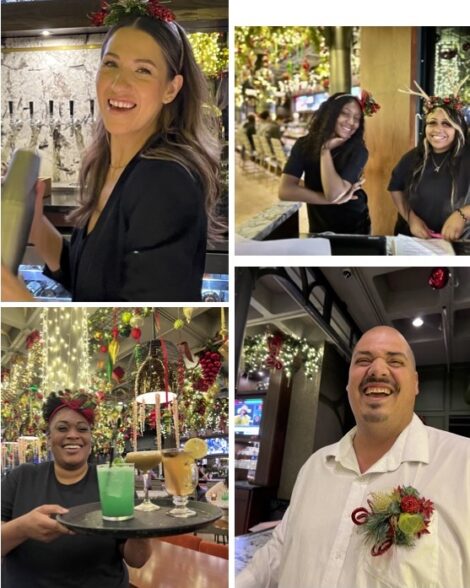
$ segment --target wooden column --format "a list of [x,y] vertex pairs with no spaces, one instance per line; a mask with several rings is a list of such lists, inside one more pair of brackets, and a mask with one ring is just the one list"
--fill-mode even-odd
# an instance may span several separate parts
[[368,193],[373,235],[392,235],[397,213],[387,189],[392,169],[398,162],[403,154],[414,146],[414,136],[416,100],[407,95],[397,92],[398,88],[410,87],[417,74],[418,57],[417,50],[417,29],[410,27],[362,27],[361,32],[361,52],[360,73],[361,87],[370,91],[381,106],[380,111],[372,117],[366,119],[365,141],[370,154],[365,173],[366,182],[363,189]]

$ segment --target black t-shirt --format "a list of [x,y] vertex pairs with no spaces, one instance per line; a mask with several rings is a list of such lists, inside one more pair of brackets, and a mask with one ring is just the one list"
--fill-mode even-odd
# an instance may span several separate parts
[[[309,223],[309,232],[314,233],[329,231],[346,234],[368,234],[370,230],[370,222],[367,204],[367,195],[361,190],[357,193],[358,199],[349,201],[340,205],[319,205],[307,204]],[[304,175],[305,187],[318,192],[324,192],[321,177],[319,158],[314,161],[306,149],[306,137],[301,137],[294,145],[283,171],[286,174],[300,178]],[[364,145],[360,145],[353,151],[348,153],[347,142],[331,151],[335,169],[339,176],[352,184],[358,181],[366,164],[368,157],[368,151]]]
[[44,273],[61,283],[72,295],[73,301],[153,301],[157,302],[200,301],[204,269],[207,234],[207,222],[203,192],[199,181],[177,162],[149,159],[137,155],[127,166],[116,184],[92,232],[88,236],[86,227],[74,230],[70,243],[63,241],[59,272],[52,272],[46,267]]
[[[32,540],[27,540],[8,553],[2,560],[2,587],[7,588],[129,588],[128,572],[119,549],[121,542],[108,537],[77,535],[71,536],[63,536],[49,543]],[[65,485],[58,482],[55,475],[53,462],[46,462],[38,465],[24,464],[11,471],[2,482],[2,521],[9,521],[29,512],[39,506],[47,504],[57,504],[66,508],[99,501],[98,483],[95,466],[90,466],[85,477],[76,484]]]
[[[451,201],[452,187],[449,152],[438,154],[433,152],[432,157],[428,157],[422,177],[416,190],[410,191],[409,187],[411,183],[413,170],[419,161],[418,149],[415,148],[405,154],[393,170],[388,187],[388,191],[398,191],[403,192],[413,212],[424,221],[429,228],[436,232],[440,232],[446,220],[455,209],[468,203],[470,184],[470,145],[463,148],[458,169],[454,202]],[[411,235],[407,222],[399,216],[394,232]],[[439,167],[439,172],[435,171],[436,166]]]

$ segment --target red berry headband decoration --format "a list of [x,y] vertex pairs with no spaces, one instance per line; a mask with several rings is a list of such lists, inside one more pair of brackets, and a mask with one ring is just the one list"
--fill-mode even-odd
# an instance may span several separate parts
[[341,94],[335,97],[335,100],[342,98],[346,96],[350,96],[358,100],[359,103],[364,115],[370,117],[374,115],[381,107],[375,100],[370,92],[362,89],[360,97],[358,97],[351,94]]
[[175,20],[175,14],[169,9],[162,6],[158,0],[118,0],[111,4],[105,1],[102,2],[100,11],[89,14],[88,17],[95,26],[112,26],[116,24],[124,18],[131,16],[132,17],[146,16],[153,19],[169,23]]
[[423,109],[425,114],[428,114],[437,108],[444,107],[452,109],[456,111],[461,111],[464,105],[463,101],[459,95],[460,90],[470,76],[467,76],[457,85],[452,93],[445,97],[435,96],[429,96],[419,85],[415,80],[414,83],[418,90],[418,92],[414,91],[409,88],[403,90],[399,88],[399,92],[417,96],[423,99]]
[[371,93],[363,89],[359,98],[360,105],[365,116],[373,116],[381,107],[374,99]]

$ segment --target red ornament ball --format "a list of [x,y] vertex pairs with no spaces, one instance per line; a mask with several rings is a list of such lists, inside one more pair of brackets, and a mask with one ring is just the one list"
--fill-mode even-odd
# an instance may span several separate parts
[[102,345],[101,345],[99,349],[101,351],[99,352],[106,353],[108,350],[108,346],[104,344]]
[[131,335],[135,340],[139,340],[141,336],[142,332],[140,328],[136,327],[135,327],[131,329]]
[[447,284],[450,276],[450,272],[448,268],[434,268],[431,273],[428,279],[428,284],[431,288],[439,290],[444,288]]

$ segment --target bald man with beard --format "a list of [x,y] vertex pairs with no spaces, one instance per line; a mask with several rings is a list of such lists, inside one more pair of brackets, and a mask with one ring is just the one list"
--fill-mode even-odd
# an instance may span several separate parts
[[[408,343],[398,331],[390,327],[380,326],[367,331],[360,339],[353,350],[347,387],[348,397],[357,425],[338,442],[317,451],[309,458],[300,471],[293,491],[289,508],[267,544],[256,552],[252,560],[236,579],[236,588],[469,588],[470,582],[470,439],[426,426],[414,413],[415,398],[420,391],[414,356]],[[359,507],[369,508],[367,500],[371,492],[388,494],[399,486],[411,486],[435,504],[427,534],[420,535],[413,548],[394,544],[382,555],[374,556],[359,527],[352,522],[351,513]]]

